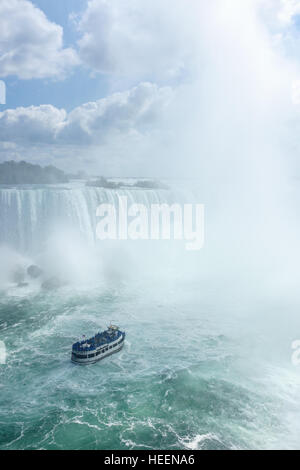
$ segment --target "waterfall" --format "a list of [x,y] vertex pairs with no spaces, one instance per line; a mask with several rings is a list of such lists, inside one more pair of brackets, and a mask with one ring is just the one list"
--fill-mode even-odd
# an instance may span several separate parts
[[131,189],[121,189],[117,190],[87,187],[79,183],[61,186],[27,187],[0,187],[0,218],[1,222],[0,235],[0,244],[4,244],[24,253],[30,253],[42,250],[49,236],[55,227],[68,227],[77,232],[86,242],[91,244],[95,242],[96,210],[101,203],[110,203],[117,206],[120,196],[127,196],[129,204],[137,203],[146,205],[148,207],[152,204],[171,203],[183,201],[184,197],[180,191]]

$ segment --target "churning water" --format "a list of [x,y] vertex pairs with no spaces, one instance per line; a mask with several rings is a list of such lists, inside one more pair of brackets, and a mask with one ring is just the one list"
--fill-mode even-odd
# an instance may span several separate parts
[[[133,201],[142,203],[190,201],[193,192],[137,190],[112,191],[84,187],[78,184],[69,187],[24,189],[4,188],[0,190],[1,243],[6,246],[7,258],[20,267],[34,262],[42,266],[45,274],[63,276],[68,283],[56,291],[47,292],[41,289],[39,280],[28,280],[28,286],[18,287],[10,279],[11,266],[2,266],[0,309],[0,340],[6,344],[7,362],[0,366],[0,448],[5,449],[233,449],[260,448],[299,448],[300,382],[299,370],[291,364],[291,343],[300,333],[300,322],[297,318],[297,306],[292,299],[263,295],[249,273],[249,287],[220,265],[215,268],[221,275],[217,277],[196,274],[201,263],[205,263],[205,249],[199,254],[185,252],[181,245],[154,245],[149,242],[135,244],[112,242],[103,248],[94,244],[97,205],[104,201],[114,201],[118,194],[127,194]],[[92,335],[111,321],[117,322],[127,333],[126,346],[120,353],[92,366],[79,367],[70,363],[71,344],[83,334]]]

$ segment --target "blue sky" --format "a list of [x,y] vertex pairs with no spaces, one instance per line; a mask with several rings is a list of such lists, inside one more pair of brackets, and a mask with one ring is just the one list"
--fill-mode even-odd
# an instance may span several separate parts
[[223,152],[232,155],[240,148],[253,146],[253,135],[261,140],[261,130],[269,121],[275,135],[286,126],[293,137],[293,150],[297,152],[298,107],[300,103],[299,36],[300,0],[212,0],[208,2],[194,0],[79,0],[0,0],[0,77],[7,85],[7,104],[0,106],[0,161],[25,159],[43,164],[52,163],[62,168],[87,169],[103,173],[127,174],[150,173],[172,174],[195,173],[204,163],[203,155],[210,159]]
[[[106,95],[108,87],[106,77],[92,76],[90,70],[84,69],[77,67],[72,72],[65,80],[54,80],[49,79],[41,80],[19,80],[14,77],[10,77],[5,80],[7,87],[7,105],[0,108],[1,110],[21,106],[25,106],[47,104],[51,103],[55,106],[64,108],[69,111],[84,102],[92,101],[100,98]],[[36,0],[31,2],[38,7],[46,14],[50,21],[54,22],[62,26],[64,31],[64,46],[71,46],[79,39],[79,35],[74,24],[70,18],[71,13],[80,13],[86,8],[87,0]]]

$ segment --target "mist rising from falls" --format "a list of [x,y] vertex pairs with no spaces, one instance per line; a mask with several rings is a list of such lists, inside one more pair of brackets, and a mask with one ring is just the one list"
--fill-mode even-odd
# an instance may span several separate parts
[[75,230],[86,243],[91,244],[95,243],[96,229],[96,209],[101,204],[108,203],[117,207],[120,196],[127,196],[129,204],[144,204],[148,208],[152,204],[160,204],[164,202],[171,202],[176,200],[174,193],[160,190],[114,190],[95,188],[87,188],[83,186],[75,188],[56,188],[46,187],[38,189],[20,189],[16,188],[0,189],[0,217],[1,223],[0,244],[5,244],[19,251],[29,253],[36,253],[45,248],[48,238],[60,228]]
[[[204,290],[218,288],[226,298],[231,295],[246,297],[247,301],[261,295],[274,298],[278,295],[286,296],[288,291],[294,291],[293,276],[295,259],[290,252],[295,243],[291,236],[291,232],[269,202],[265,205],[262,200],[253,199],[251,192],[244,203],[238,193],[229,201],[220,197],[217,202],[209,197],[207,190],[203,191],[203,186],[196,181],[172,182],[170,190],[116,189],[89,188],[80,182],[62,186],[26,187],[0,187],[0,243],[2,247],[1,264],[2,279],[11,279],[14,266],[22,266],[25,270],[31,264],[36,264],[44,270],[46,277],[56,276],[69,283],[92,285],[100,280],[112,280],[117,282],[131,278],[161,279],[161,282],[171,282],[178,278],[188,282],[196,282]],[[100,241],[96,239],[97,208],[100,204],[109,203],[117,207],[121,196],[128,197],[128,204],[142,204],[149,208],[152,204],[205,203],[205,247],[197,252],[186,252],[184,243],[167,241],[126,241],[112,240]],[[219,194],[221,189],[214,185],[214,192]]]
[[[40,265],[49,276],[58,276],[67,281],[89,282],[105,278],[124,279],[133,273],[138,277],[141,272],[151,274],[152,269],[156,276],[167,269],[170,274],[178,256],[181,256],[184,249],[171,243],[149,242],[113,241],[100,241],[96,239],[97,209],[100,204],[111,204],[117,209],[120,197],[127,196],[128,206],[141,203],[149,209],[152,204],[194,202],[195,198],[193,191],[180,189],[166,190],[120,189],[116,190],[87,187],[83,184],[71,184],[57,187],[48,186],[33,188],[28,187],[0,188],[0,218],[1,222],[0,245],[30,258],[32,263]],[[3,270],[11,272],[11,266]],[[28,262],[15,264],[25,266]],[[176,272],[180,272],[178,262]]]

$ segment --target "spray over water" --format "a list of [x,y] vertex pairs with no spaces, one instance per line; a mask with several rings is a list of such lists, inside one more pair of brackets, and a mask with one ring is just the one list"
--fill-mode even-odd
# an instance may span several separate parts
[[[161,27],[161,39],[176,79],[160,75],[155,67],[151,78],[175,84],[167,113],[162,113],[160,132],[127,143],[128,169],[122,164],[124,178],[135,170],[146,176],[169,176],[169,190],[88,188],[84,182],[52,187],[0,188],[0,241],[2,248],[0,326],[7,353],[6,366],[0,369],[0,384],[4,391],[0,416],[6,427],[0,441],[1,448],[183,448],[188,449],[299,448],[299,370],[291,363],[292,343],[300,333],[299,300],[297,281],[299,261],[297,207],[300,194],[293,176],[295,165],[289,147],[287,127],[296,112],[291,99],[292,83],[298,68],[274,42],[270,30],[277,26],[266,24],[267,2],[233,0],[205,2],[190,1],[188,6],[177,0],[148,4],[144,29],[149,28],[153,17],[167,23],[168,29]],[[188,252],[176,242],[110,241],[100,242],[96,239],[97,207],[102,203],[117,204],[120,196],[127,196],[131,204],[200,203],[205,205],[205,245],[200,252]],[[112,320],[118,321],[127,332],[127,346],[120,355],[94,368],[75,369],[69,362],[70,344],[83,334],[93,334]],[[116,68],[131,83],[134,75],[143,80],[149,71],[141,59],[124,70],[125,48]],[[174,51],[162,32],[175,35],[182,60],[187,64],[187,80],[179,80],[173,57]],[[28,265],[38,265],[44,273],[34,281],[27,274]],[[140,7],[136,4],[136,15],[130,16],[127,1],[119,13],[134,22],[139,17]],[[43,289],[42,284],[50,278],[61,280],[61,287],[54,290]],[[25,286],[17,287],[16,277],[23,269]],[[128,61],[141,57],[137,45]],[[147,34],[140,40],[148,52]],[[141,155],[130,163],[130,153]],[[98,162],[94,160],[93,167],[99,173]],[[112,42],[114,61],[117,54]],[[80,47],[87,47],[87,37]]]

